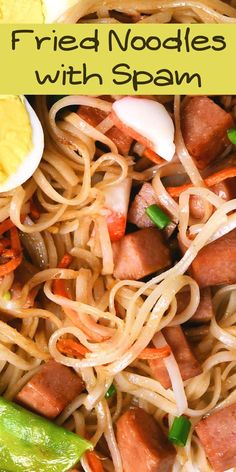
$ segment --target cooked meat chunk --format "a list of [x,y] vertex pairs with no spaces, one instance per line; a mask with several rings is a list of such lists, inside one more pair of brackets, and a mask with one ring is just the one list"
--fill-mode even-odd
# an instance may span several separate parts
[[205,246],[198,253],[191,266],[191,272],[193,277],[197,282],[201,288],[211,286],[225,284],[232,284],[236,282],[236,229]]
[[146,213],[146,208],[153,204],[158,204],[158,199],[152,186],[150,183],[144,183],[141,188],[139,192],[135,197],[131,205],[128,215],[128,221],[136,225],[137,227],[142,228],[152,227],[155,226],[151,219],[150,219]]
[[[199,324],[208,322],[212,319],[213,315],[213,309],[211,291],[209,287],[207,287],[200,290],[200,301],[198,307],[196,311],[189,321],[189,322]],[[177,298],[178,312],[183,311],[187,306],[190,300],[190,293],[191,292],[187,291],[177,293]]]
[[135,408],[129,410],[120,417],[117,423],[117,437],[118,445],[121,455],[123,464],[124,472],[155,472],[171,472],[174,462],[176,454],[175,449],[167,439],[159,426],[153,417],[140,408]]
[[16,400],[23,405],[48,418],[52,419],[59,415],[69,403],[73,401],[75,397],[79,395],[84,388],[84,384],[81,378],[71,369],[52,360],[50,360],[40,368],[39,372],[34,375],[17,395]]
[[161,232],[155,228],[146,228],[130,234],[125,235],[123,238],[113,244],[114,266],[114,276],[118,279],[129,279],[138,280],[157,271],[162,270],[171,265],[170,251],[164,242]]
[[203,169],[211,162],[223,152],[229,143],[227,135],[227,130],[233,126],[233,120],[230,114],[226,112],[212,100],[205,96],[196,96],[188,99],[182,110],[182,119],[181,121],[183,137],[187,148],[190,154],[194,159],[198,168]]
[[214,471],[215,472],[223,472],[231,468],[236,467],[236,403],[233,404],[202,419],[196,426],[196,431],[205,450],[208,459]]
[[[230,179],[226,179],[226,180],[215,185],[210,188],[214,193],[223,199],[223,200],[228,201],[234,198],[236,198],[236,178],[232,178]],[[204,215],[204,207],[202,199],[198,196],[195,195],[190,197],[190,212],[192,217],[198,219],[202,219]]]
[[[181,375],[183,380],[187,380],[200,374],[201,374],[202,370],[201,366],[193,354],[184,334],[180,326],[174,327],[167,327],[162,330],[164,336],[167,342],[170,347],[179,367]],[[162,359],[157,359],[153,360],[149,360],[149,364],[154,378],[162,384],[165,389],[171,387],[171,383],[169,375],[164,362]]]
[[[112,140],[117,147],[120,153],[126,155],[128,154],[132,143],[132,138],[128,136],[116,127],[114,125],[105,135]],[[94,127],[99,126],[97,125],[107,117],[107,113],[99,109],[90,107],[89,106],[81,105],[79,108],[78,113],[80,117]]]

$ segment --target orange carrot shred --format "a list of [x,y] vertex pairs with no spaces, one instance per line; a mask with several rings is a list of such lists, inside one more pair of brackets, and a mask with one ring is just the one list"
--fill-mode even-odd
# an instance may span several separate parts
[[17,228],[15,226],[10,229],[10,237],[11,245],[12,249],[16,251],[21,252],[21,250],[22,250],[19,236]]
[[104,469],[101,461],[94,451],[87,451],[86,453],[86,457],[90,468],[92,472],[104,472]]
[[7,219],[1,223],[0,224],[0,235],[1,235],[8,231],[15,226],[9,218]]
[[161,157],[152,150],[149,148],[145,148],[144,152],[143,153],[144,157],[145,157],[157,164],[161,164],[165,161]]
[[221,182],[226,179],[236,177],[236,166],[233,167],[227,168],[226,168],[219,171],[207,177],[205,180],[206,185],[210,187]]
[[1,249],[1,256],[3,257],[10,258],[11,260],[7,262],[0,265],[0,277],[4,276],[15,270],[21,263],[23,258],[21,246],[18,231],[9,218],[0,224],[0,234],[2,234],[9,230],[10,230],[10,239],[11,249]]
[[73,261],[73,257],[68,253],[65,253],[63,257],[59,263],[58,267],[61,268],[68,268],[72,261]]
[[[229,178],[231,178],[236,177],[236,166],[233,167],[227,168],[226,168],[219,171],[207,177],[204,181],[206,186],[210,187],[219,183]],[[188,183],[180,186],[174,187],[167,187],[166,189],[170,195],[174,198],[178,198],[182,192],[193,186],[193,184],[192,183]]]
[[40,212],[37,207],[32,198],[30,201],[30,217],[31,215],[32,219],[37,220],[40,218]]
[[66,339],[60,339],[57,343],[57,349],[63,354],[70,356],[78,357],[85,356],[89,351],[87,348],[80,343],[72,339],[68,338]]
[[161,359],[165,358],[169,356],[171,352],[171,350],[169,346],[165,346],[161,348],[146,348],[138,355],[138,359],[146,360],[155,359]]
[[[63,279],[57,279],[53,281],[53,291],[55,295],[61,296],[67,298],[71,298],[69,293],[66,289],[65,282]],[[68,268],[71,263],[73,259],[73,258],[70,254],[66,253],[65,254],[61,260],[58,265],[58,269],[59,268],[65,269]]]
[[9,239],[7,238],[4,238],[0,239],[0,254],[2,254],[2,253],[5,249],[10,247],[11,243]]

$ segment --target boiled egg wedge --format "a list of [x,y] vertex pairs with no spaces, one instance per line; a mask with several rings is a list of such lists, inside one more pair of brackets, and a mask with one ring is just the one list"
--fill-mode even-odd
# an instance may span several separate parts
[[153,151],[162,158],[167,161],[171,161],[175,153],[175,149],[174,136],[175,132],[173,120],[164,105],[154,100],[129,96],[127,96],[115,101],[112,106],[112,115],[114,124],[124,132],[132,137],[140,143]]
[[69,10],[78,3],[78,0],[0,0],[0,23],[34,23],[38,24],[47,23],[54,23]]
[[40,122],[35,112],[27,100],[24,96],[6,95],[0,95],[0,193],[9,191],[14,189],[26,182],[33,174],[39,165],[43,154],[44,146],[44,133]]

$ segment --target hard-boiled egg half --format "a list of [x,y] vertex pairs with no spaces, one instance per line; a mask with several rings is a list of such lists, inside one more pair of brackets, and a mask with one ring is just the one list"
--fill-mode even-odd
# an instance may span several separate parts
[[78,3],[78,0],[0,0],[0,23],[52,23],[56,22],[61,15]]
[[44,135],[41,124],[36,114],[31,106],[24,96],[6,95],[0,95],[0,193],[9,191],[21,185],[31,177],[37,168],[43,155],[44,145]]

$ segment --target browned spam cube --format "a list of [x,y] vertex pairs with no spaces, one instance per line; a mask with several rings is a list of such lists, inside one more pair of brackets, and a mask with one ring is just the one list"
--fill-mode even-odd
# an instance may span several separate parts
[[214,472],[223,472],[236,466],[236,403],[231,405],[204,418],[197,424],[195,429],[204,448],[208,459]]
[[191,268],[191,274],[201,288],[211,286],[225,284],[232,284],[236,282],[236,229],[205,246],[201,249],[192,263]]
[[[213,312],[212,297],[210,288],[207,287],[200,290],[200,301],[198,307],[196,311],[189,321],[191,323],[198,324],[202,324],[207,323],[211,320],[213,316]],[[178,292],[177,297],[177,312],[180,313],[186,308],[189,303],[190,299],[190,291],[185,291],[183,292]]]
[[173,446],[167,439],[160,427],[153,417],[140,408],[134,408],[129,410],[120,417],[117,423],[117,441],[122,460],[124,472],[171,472],[175,460],[176,452]]
[[[133,139],[129,136],[121,131],[117,127],[113,126],[112,128],[107,131],[106,136],[112,140],[118,149],[121,154],[127,155],[130,149]],[[105,112],[99,109],[83,105],[79,107],[78,112],[79,116],[92,126],[96,127],[99,123],[105,119],[108,114]]]
[[[231,178],[217,184],[209,188],[214,192],[214,193],[223,199],[223,200],[228,201],[234,198],[236,198],[236,178]],[[203,203],[202,198],[196,195],[194,195],[190,197],[190,212],[192,217],[198,219],[202,219],[204,215],[204,207]]]
[[[167,327],[162,330],[164,336],[168,344],[169,345],[178,365],[183,380],[187,380],[198,375],[202,373],[202,368],[198,361],[193,354],[185,336],[180,326],[174,327]],[[166,389],[171,387],[171,381],[167,370],[164,361],[161,359],[149,360],[149,365],[151,369],[153,377],[161,383]]]
[[112,244],[114,260],[114,276],[118,279],[125,279],[138,280],[157,271],[162,270],[171,265],[171,258],[169,249],[164,242],[161,232],[155,228],[146,228],[127,235],[118,241]]
[[225,111],[212,100],[205,96],[196,96],[188,99],[181,112],[181,124],[184,141],[187,148],[190,154],[194,159],[198,168],[203,169],[223,152],[230,143],[227,136],[227,130],[233,126],[233,120],[231,115]]
[[158,203],[158,199],[152,186],[150,183],[145,182],[142,186],[139,192],[135,197],[131,205],[128,215],[128,221],[136,225],[137,227],[142,228],[153,227],[155,226],[151,219],[150,219],[146,213],[146,210],[148,206]]
[[81,393],[84,388],[84,384],[81,378],[71,369],[52,360],[50,360],[40,368],[40,369],[29,381],[18,394],[16,397],[16,401],[36,412],[50,419],[57,417],[64,409],[71,402]]

